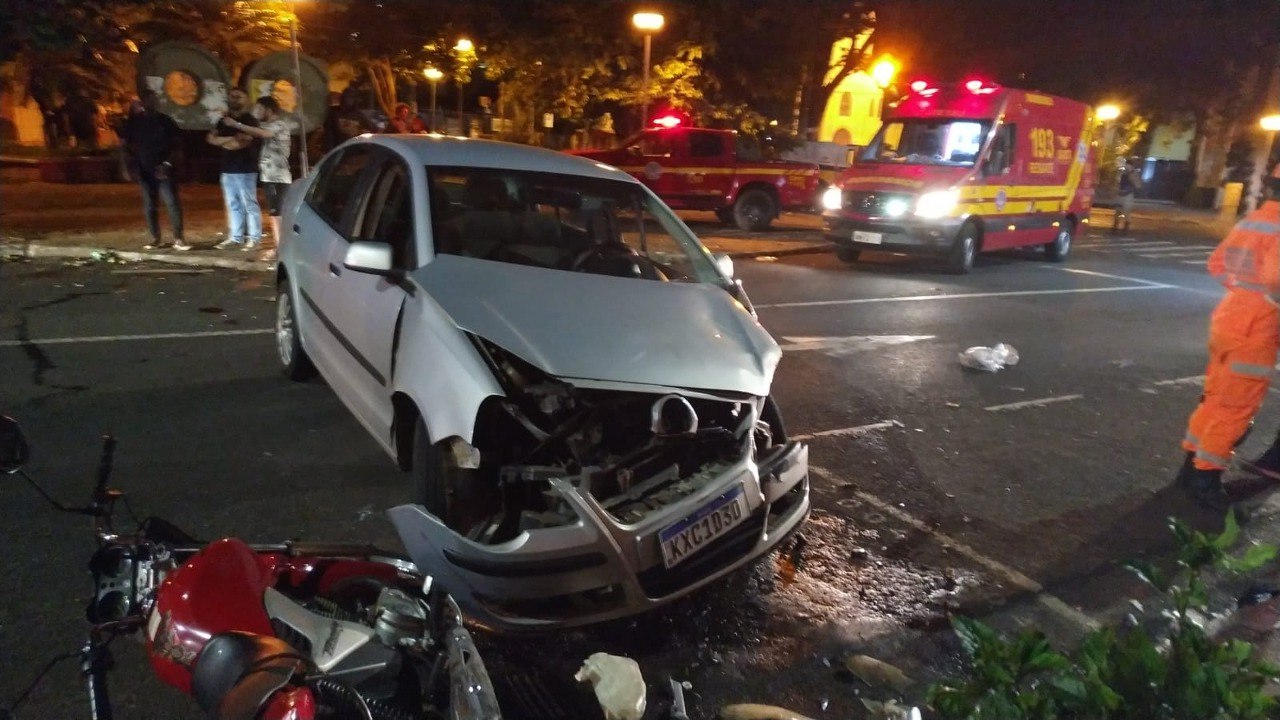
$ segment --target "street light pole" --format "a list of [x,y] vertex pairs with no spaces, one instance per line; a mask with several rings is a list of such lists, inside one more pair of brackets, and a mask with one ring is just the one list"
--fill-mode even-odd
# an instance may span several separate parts
[[632,18],[633,25],[643,33],[644,43],[642,85],[642,104],[641,125],[642,129],[647,122],[649,102],[649,82],[651,58],[651,42],[652,34],[663,27],[665,20],[664,16],[655,12],[636,12]]
[[296,111],[298,115],[301,127],[300,157],[302,178],[306,178],[309,172],[309,164],[307,144],[307,132],[300,66],[299,48],[297,30],[297,15],[295,11],[291,16],[291,40],[295,77],[295,83]]
[[438,69],[434,67],[429,67],[423,70],[425,77],[430,81],[430,106],[431,128],[431,132],[438,132],[438,126],[436,114],[437,82],[443,77],[443,73]]
[[456,77],[458,89],[458,107],[460,134],[469,135],[464,116],[464,100],[465,84],[463,79],[470,69],[470,55],[474,55],[474,44],[467,38],[460,38],[453,49],[458,54],[459,68]]

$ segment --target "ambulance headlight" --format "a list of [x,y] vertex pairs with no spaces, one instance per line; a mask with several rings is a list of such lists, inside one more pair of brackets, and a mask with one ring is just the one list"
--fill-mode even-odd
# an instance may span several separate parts
[[827,210],[840,210],[843,205],[843,192],[839,187],[831,186],[824,191],[821,198],[823,208]]
[[905,214],[909,208],[909,202],[904,199],[896,198],[887,201],[884,206],[885,215],[889,217],[899,217]]
[[948,215],[956,206],[958,199],[958,193],[953,189],[927,192],[919,196],[916,205],[915,214],[920,217],[927,218],[939,218]]

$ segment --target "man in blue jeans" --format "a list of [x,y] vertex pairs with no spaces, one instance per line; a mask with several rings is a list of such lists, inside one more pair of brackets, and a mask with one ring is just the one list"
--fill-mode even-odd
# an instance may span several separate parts
[[[206,136],[206,142],[220,149],[221,185],[228,218],[228,236],[215,247],[225,249],[237,248],[247,251],[259,246],[262,235],[262,218],[257,193],[259,143],[256,139],[219,122]],[[242,89],[234,88],[228,93],[229,115],[245,125],[256,127],[258,123],[248,111],[248,97]]]
[[[143,209],[151,239],[144,249],[172,248],[181,251],[190,250],[191,246],[185,243],[183,237],[183,218],[178,196],[172,160],[180,143],[180,131],[173,119],[158,110],[158,98],[153,91],[143,92],[141,99],[130,104],[129,114],[122,126],[120,134],[129,172],[141,186],[143,197]],[[158,218],[157,197],[166,205],[174,238],[173,243],[165,243],[162,238]]]

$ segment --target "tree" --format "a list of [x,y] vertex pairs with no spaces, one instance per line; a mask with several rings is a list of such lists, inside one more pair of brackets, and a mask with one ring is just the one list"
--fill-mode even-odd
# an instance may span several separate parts
[[230,72],[233,82],[239,77],[247,64],[269,53],[290,47],[290,3],[279,0],[262,0],[255,2],[243,0],[179,0],[171,2],[158,3],[143,17],[129,26],[130,34],[140,42],[158,42],[168,40],[184,40],[200,45],[221,59]]

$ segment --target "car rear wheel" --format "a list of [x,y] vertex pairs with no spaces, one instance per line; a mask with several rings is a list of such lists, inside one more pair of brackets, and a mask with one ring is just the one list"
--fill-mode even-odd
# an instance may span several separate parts
[[284,375],[293,381],[303,381],[315,375],[315,369],[302,346],[300,338],[300,329],[288,279],[281,282],[278,290],[275,333],[276,337],[278,355]]
[[978,240],[976,230],[972,224],[966,223],[961,229],[947,258],[947,266],[949,271],[955,274],[966,274],[972,269],[978,249]]
[[747,231],[762,231],[768,228],[777,213],[777,205],[770,193],[761,189],[751,189],[740,194],[733,206],[733,217],[738,228]]
[[1070,221],[1063,220],[1059,227],[1056,235],[1054,241],[1043,245],[1046,258],[1052,262],[1061,262],[1065,260],[1069,254],[1071,248],[1072,238],[1072,226]]
[[860,256],[861,251],[857,249],[837,245],[835,248],[835,254],[837,258],[843,262],[851,264],[856,263]]

